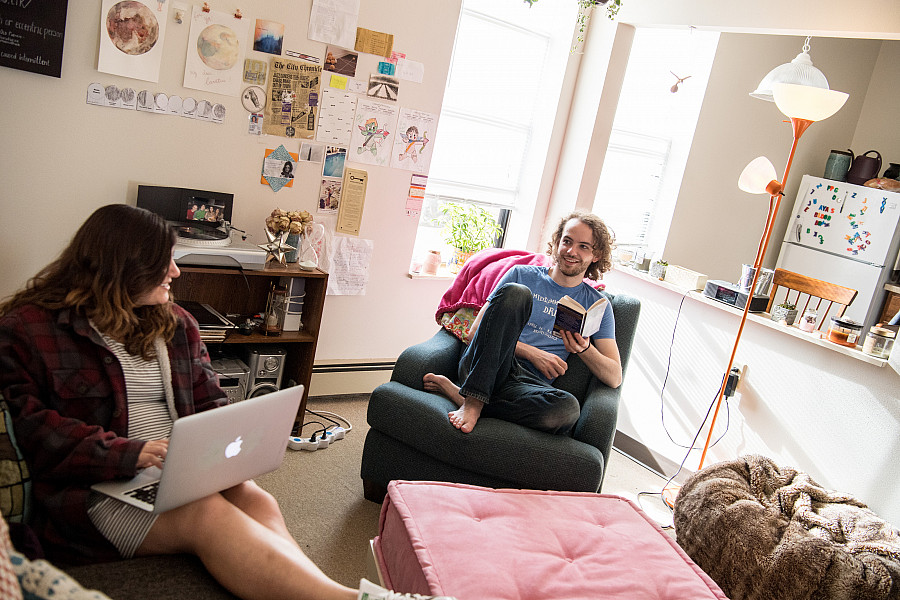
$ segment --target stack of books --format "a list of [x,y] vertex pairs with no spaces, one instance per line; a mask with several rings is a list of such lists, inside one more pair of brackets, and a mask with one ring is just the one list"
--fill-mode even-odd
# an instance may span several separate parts
[[233,323],[209,305],[193,301],[179,301],[175,302],[190,313],[197,321],[199,326],[201,339],[204,343],[211,343],[224,341],[230,330],[237,328]]

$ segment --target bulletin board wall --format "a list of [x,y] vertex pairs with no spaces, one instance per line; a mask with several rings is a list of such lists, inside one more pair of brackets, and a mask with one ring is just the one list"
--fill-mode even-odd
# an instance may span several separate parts
[[[138,185],[164,185],[234,193],[233,223],[250,234],[249,242],[264,243],[264,221],[273,209],[316,211],[321,185],[322,164],[298,161],[292,186],[277,190],[260,182],[265,151],[283,144],[290,153],[299,152],[300,140],[276,136],[249,134],[250,118],[238,95],[207,93],[184,87],[187,48],[193,43],[188,22],[175,23],[173,11],[183,6],[189,18],[194,3],[171,0],[160,3],[168,18],[157,83],[97,71],[102,34],[100,22],[107,1],[91,0],[68,6],[61,78],[0,67],[0,126],[3,132],[3,157],[0,161],[0,209],[3,235],[0,239],[0,297],[10,295],[59,253],[85,218],[100,205],[117,202],[134,204]],[[357,162],[348,154],[347,165],[368,172],[367,191],[358,239],[371,240],[373,249],[365,295],[327,297],[316,360],[394,358],[407,346],[424,339],[434,332],[433,311],[448,282],[424,282],[406,277],[419,218],[405,212],[412,171]],[[361,0],[357,26],[393,35],[393,49],[422,65],[422,83],[400,80],[394,105],[439,116],[460,10],[461,0]],[[87,104],[89,84],[94,83],[207,99],[224,107],[224,120],[216,122]],[[239,9],[252,37],[257,18],[284,24],[283,48],[324,60],[326,44],[307,38],[312,1],[247,0],[243,2],[209,1],[211,10],[230,14]],[[356,78],[367,80],[385,58],[359,52]],[[271,63],[272,55],[250,50],[246,56]]]

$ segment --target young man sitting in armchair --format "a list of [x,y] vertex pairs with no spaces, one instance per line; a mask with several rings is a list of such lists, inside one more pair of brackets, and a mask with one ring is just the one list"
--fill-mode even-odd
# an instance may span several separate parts
[[459,386],[443,375],[427,373],[423,381],[426,390],[442,393],[460,407],[449,414],[450,423],[464,433],[471,433],[481,415],[505,420],[550,433],[569,434],[580,415],[580,404],[572,394],[552,387],[552,380],[566,372],[568,354],[578,353],[595,377],[610,387],[618,387],[622,380],[621,362],[615,338],[615,326],[612,308],[608,303],[599,330],[589,338],[565,330],[561,339],[552,334],[558,301],[566,294],[585,306],[591,306],[601,294],[584,281],[585,277],[595,280],[611,268],[612,235],[601,219],[595,215],[575,212],[560,220],[548,246],[552,266],[515,265],[502,277],[478,314],[469,332],[470,341],[459,362]]

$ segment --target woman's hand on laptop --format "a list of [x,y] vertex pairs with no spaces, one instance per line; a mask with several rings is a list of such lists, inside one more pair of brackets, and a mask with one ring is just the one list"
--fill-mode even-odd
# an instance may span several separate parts
[[144,468],[154,466],[162,469],[164,460],[167,453],[168,443],[168,439],[156,440],[146,442],[139,455],[137,463],[137,468]]

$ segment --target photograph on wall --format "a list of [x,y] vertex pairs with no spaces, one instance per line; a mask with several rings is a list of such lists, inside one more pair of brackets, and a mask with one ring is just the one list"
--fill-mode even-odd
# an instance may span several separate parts
[[336,214],[340,206],[340,201],[342,185],[342,180],[338,179],[321,179],[319,199],[317,213],[324,214]]
[[183,87],[231,96],[238,96],[242,86],[244,59],[248,34],[248,24],[233,14],[215,11],[205,12],[201,6],[195,5],[192,12],[185,66]]
[[381,74],[374,74],[370,76],[367,92],[368,96],[381,99],[396,101],[399,89],[399,79],[392,76]]
[[349,161],[371,164],[381,166],[389,166],[393,142],[393,137],[397,121],[398,109],[393,106],[360,98],[357,103],[357,108],[351,133],[351,141],[349,149]]
[[342,178],[347,152],[347,148],[332,146],[326,146],[322,176],[327,177]]
[[336,73],[350,77],[355,77],[358,58],[358,53],[337,46],[327,45],[326,49],[324,70]]
[[319,163],[323,162],[325,154],[325,145],[302,141],[299,154],[299,160],[308,162]]
[[391,167],[409,170],[418,173],[427,174],[429,169],[432,151],[430,136],[434,134],[437,117],[433,114],[412,109],[400,108],[399,116],[391,161]]
[[67,0],[46,1],[40,2],[2,2],[3,8],[0,18],[0,66],[61,78],[61,72],[67,11]]
[[139,1],[135,0],[118,1],[114,0],[103,0],[100,13],[100,39],[97,71],[158,83],[167,22],[167,11],[164,4],[162,10],[156,0]]
[[281,55],[284,37],[284,25],[276,22],[260,19],[256,19],[253,50],[270,54]]
[[315,139],[316,118],[317,108],[310,105],[310,95],[313,94],[313,103],[316,104],[322,73],[322,66],[304,61],[297,61],[278,58],[273,58],[270,79],[267,91],[267,102],[264,111],[264,126],[263,130],[265,134],[292,138]]

